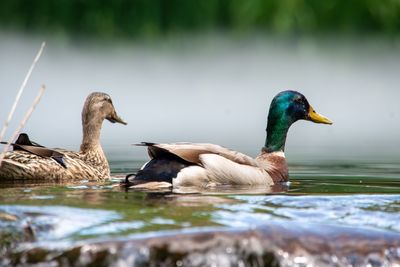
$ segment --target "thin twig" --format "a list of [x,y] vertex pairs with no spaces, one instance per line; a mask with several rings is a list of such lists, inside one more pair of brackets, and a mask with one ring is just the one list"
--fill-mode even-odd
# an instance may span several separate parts
[[42,85],[38,93],[31,106],[21,121],[18,127],[14,132],[11,137],[8,141],[4,148],[2,153],[0,155],[0,168],[6,152],[10,148],[12,141],[16,139],[18,137],[17,136],[25,125],[34,110],[39,102],[46,88],[45,85]]
[[0,140],[1,142],[8,128],[9,124],[11,121],[16,108],[20,98],[28,81],[35,66],[40,57],[45,46],[45,42],[43,42],[40,48],[25,77],[17,94],[15,100],[6,120],[1,131],[0,136]]

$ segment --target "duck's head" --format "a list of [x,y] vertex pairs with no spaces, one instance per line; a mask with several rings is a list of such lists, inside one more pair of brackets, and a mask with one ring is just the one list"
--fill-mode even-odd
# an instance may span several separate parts
[[270,106],[269,115],[269,119],[274,117],[278,117],[283,118],[289,122],[293,123],[299,120],[306,120],[311,121],[316,123],[331,124],[333,122],[324,116],[317,113],[309,103],[304,95],[296,91],[289,91],[284,91],[275,96]]
[[267,151],[283,151],[286,139],[287,132],[290,126],[295,122],[299,120],[308,120],[316,123],[329,124],[333,122],[323,115],[317,113],[309,103],[304,95],[296,91],[289,91],[284,91],[275,96],[271,103],[269,111],[267,129],[267,138],[265,148],[266,146]]
[[113,123],[120,123],[126,125],[127,123],[119,117],[115,109],[110,96],[108,94],[100,92],[94,92],[89,95],[86,100],[84,106],[82,113],[82,120],[85,125],[91,121],[101,122],[105,119]]

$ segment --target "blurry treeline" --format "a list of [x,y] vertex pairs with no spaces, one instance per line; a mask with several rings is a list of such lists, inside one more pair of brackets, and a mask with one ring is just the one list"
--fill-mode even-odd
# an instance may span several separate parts
[[52,33],[90,35],[104,37],[147,37],[164,35],[178,32],[197,32],[212,31],[245,32],[254,31],[280,34],[327,33],[376,33],[388,35],[395,35],[399,33],[400,27],[400,0],[394,0],[1,0],[0,5],[0,27],[4,29],[13,29],[31,31],[46,31]]

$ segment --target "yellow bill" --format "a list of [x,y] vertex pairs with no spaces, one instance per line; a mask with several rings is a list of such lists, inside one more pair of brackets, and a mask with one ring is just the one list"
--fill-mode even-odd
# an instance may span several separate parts
[[312,106],[310,106],[308,116],[310,121],[317,123],[329,124],[333,124],[333,122],[331,120],[324,116],[318,113],[314,110]]

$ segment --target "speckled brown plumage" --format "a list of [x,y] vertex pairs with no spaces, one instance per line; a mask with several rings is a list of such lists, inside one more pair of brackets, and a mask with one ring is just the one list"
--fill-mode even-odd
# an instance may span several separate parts
[[110,172],[109,165],[100,143],[100,134],[102,122],[106,119],[113,123],[116,122],[126,124],[117,114],[112,103],[110,96],[104,93],[95,92],[89,95],[86,99],[82,113],[83,138],[80,151],[76,152],[60,149],[53,149],[64,155],[65,169],[52,158],[38,156],[28,152],[20,150],[11,151],[6,153],[0,169],[0,180],[49,180],[53,181],[58,180],[103,180],[110,177]]

